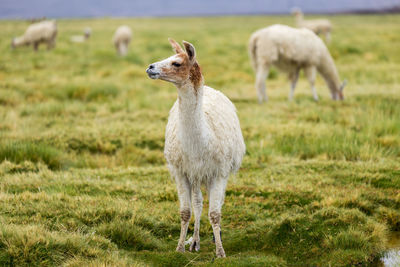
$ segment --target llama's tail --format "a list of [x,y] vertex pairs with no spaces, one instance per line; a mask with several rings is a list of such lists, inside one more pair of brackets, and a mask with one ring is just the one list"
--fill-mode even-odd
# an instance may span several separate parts
[[257,68],[257,40],[258,40],[257,36],[253,35],[252,35],[250,39],[248,48],[250,60],[253,68],[256,72]]

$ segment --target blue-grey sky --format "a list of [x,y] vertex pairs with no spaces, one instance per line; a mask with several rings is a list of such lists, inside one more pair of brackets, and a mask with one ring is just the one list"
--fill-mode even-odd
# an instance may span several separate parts
[[347,12],[363,10],[378,11],[391,8],[396,6],[400,8],[400,0],[0,0],[0,18],[32,18],[45,16],[50,18],[55,17],[100,17],[107,16],[114,17],[145,16],[189,16],[206,15],[259,14],[278,14],[289,13],[290,9],[295,6],[302,8],[306,13],[324,13]]

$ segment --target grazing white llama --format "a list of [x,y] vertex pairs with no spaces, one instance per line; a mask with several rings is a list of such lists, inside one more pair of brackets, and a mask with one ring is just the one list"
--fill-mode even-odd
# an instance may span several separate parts
[[229,175],[236,172],[240,167],[245,151],[245,146],[235,108],[231,101],[220,92],[204,85],[203,77],[199,66],[196,60],[195,46],[187,42],[183,41],[186,52],[173,39],[169,40],[176,54],[164,60],[151,64],[147,70],[148,76],[153,79],[159,79],[171,82],[177,87],[178,98],[170,111],[165,137],[165,148],[164,152],[170,172],[174,178],[176,183],[180,204],[181,230],[179,242],[176,251],[185,252],[185,243],[192,205],[195,217],[194,232],[189,251],[200,249],[200,241],[199,232],[203,201],[201,190],[201,184],[206,184],[209,200],[209,219],[212,226],[216,247],[216,256],[225,257],[220,234],[221,209],[224,201],[225,191]]
[[304,20],[304,15],[300,8],[292,8],[292,13],[295,17],[296,23],[296,27],[299,28],[306,28],[312,31],[317,34],[317,35],[322,34],[324,35],[327,43],[331,42],[331,37],[332,25],[330,21],[326,19],[322,19]]
[[12,40],[11,47],[14,48],[25,45],[28,46],[32,44],[34,51],[37,51],[40,44],[43,43],[47,44],[47,49],[49,50],[55,47],[57,32],[57,25],[55,20],[49,20],[47,21],[43,21],[35,23],[30,25],[22,36],[17,37]]
[[84,30],[84,35],[74,35],[70,37],[70,41],[76,43],[83,43],[87,41],[90,38],[92,31],[90,27],[86,27]]
[[292,28],[288,26],[276,24],[257,31],[250,36],[249,47],[249,53],[252,64],[256,74],[256,87],[260,103],[269,99],[266,94],[265,81],[268,76],[269,68],[273,65],[287,73],[291,82],[291,88],[289,96],[289,100],[293,99],[294,92],[299,75],[299,71],[303,68],[310,83],[314,99],[317,101],[318,97],[315,87],[316,69],[321,74],[328,86],[333,100],[343,100],[343,89],[346,82],[341,84],[335,64],[324,42],[315,34],[311,31],[305,28],[299,29]]

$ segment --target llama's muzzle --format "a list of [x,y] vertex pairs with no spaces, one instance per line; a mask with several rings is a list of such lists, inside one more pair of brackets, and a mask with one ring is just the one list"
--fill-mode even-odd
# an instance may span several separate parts
[[149,65],[149,66],[146,71],[149,77],[149,78],[154,79],[155,79],[159,78],[160,74],[155,68],[154,64],[153,64]]

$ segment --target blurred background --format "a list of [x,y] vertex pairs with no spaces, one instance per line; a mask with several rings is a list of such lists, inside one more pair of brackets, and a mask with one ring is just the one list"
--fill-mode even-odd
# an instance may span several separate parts
[[229,15],[272,14],[285,14],[289,13],[291,8],[295,6],[300,7],[305,13],[344,13],[351,12],[358,13],[393,12],[400,10],[400,0],[339,0],[335,1],[325,0],[284,0],[280,1],[270,0],[251,0],[247,1],[237,0],[212,0],[196,1],[174,0],[131,1],[119,0],[114,1],[102,0],[72,0],[68,1],[60,0],[21,0],[17,1],[13,0],[2,0],[0,3],[0,18],[21,18],[40,17],[44,16],[51,17],[91,17],[108,16],[117,17],[140,16],[162,16]]

